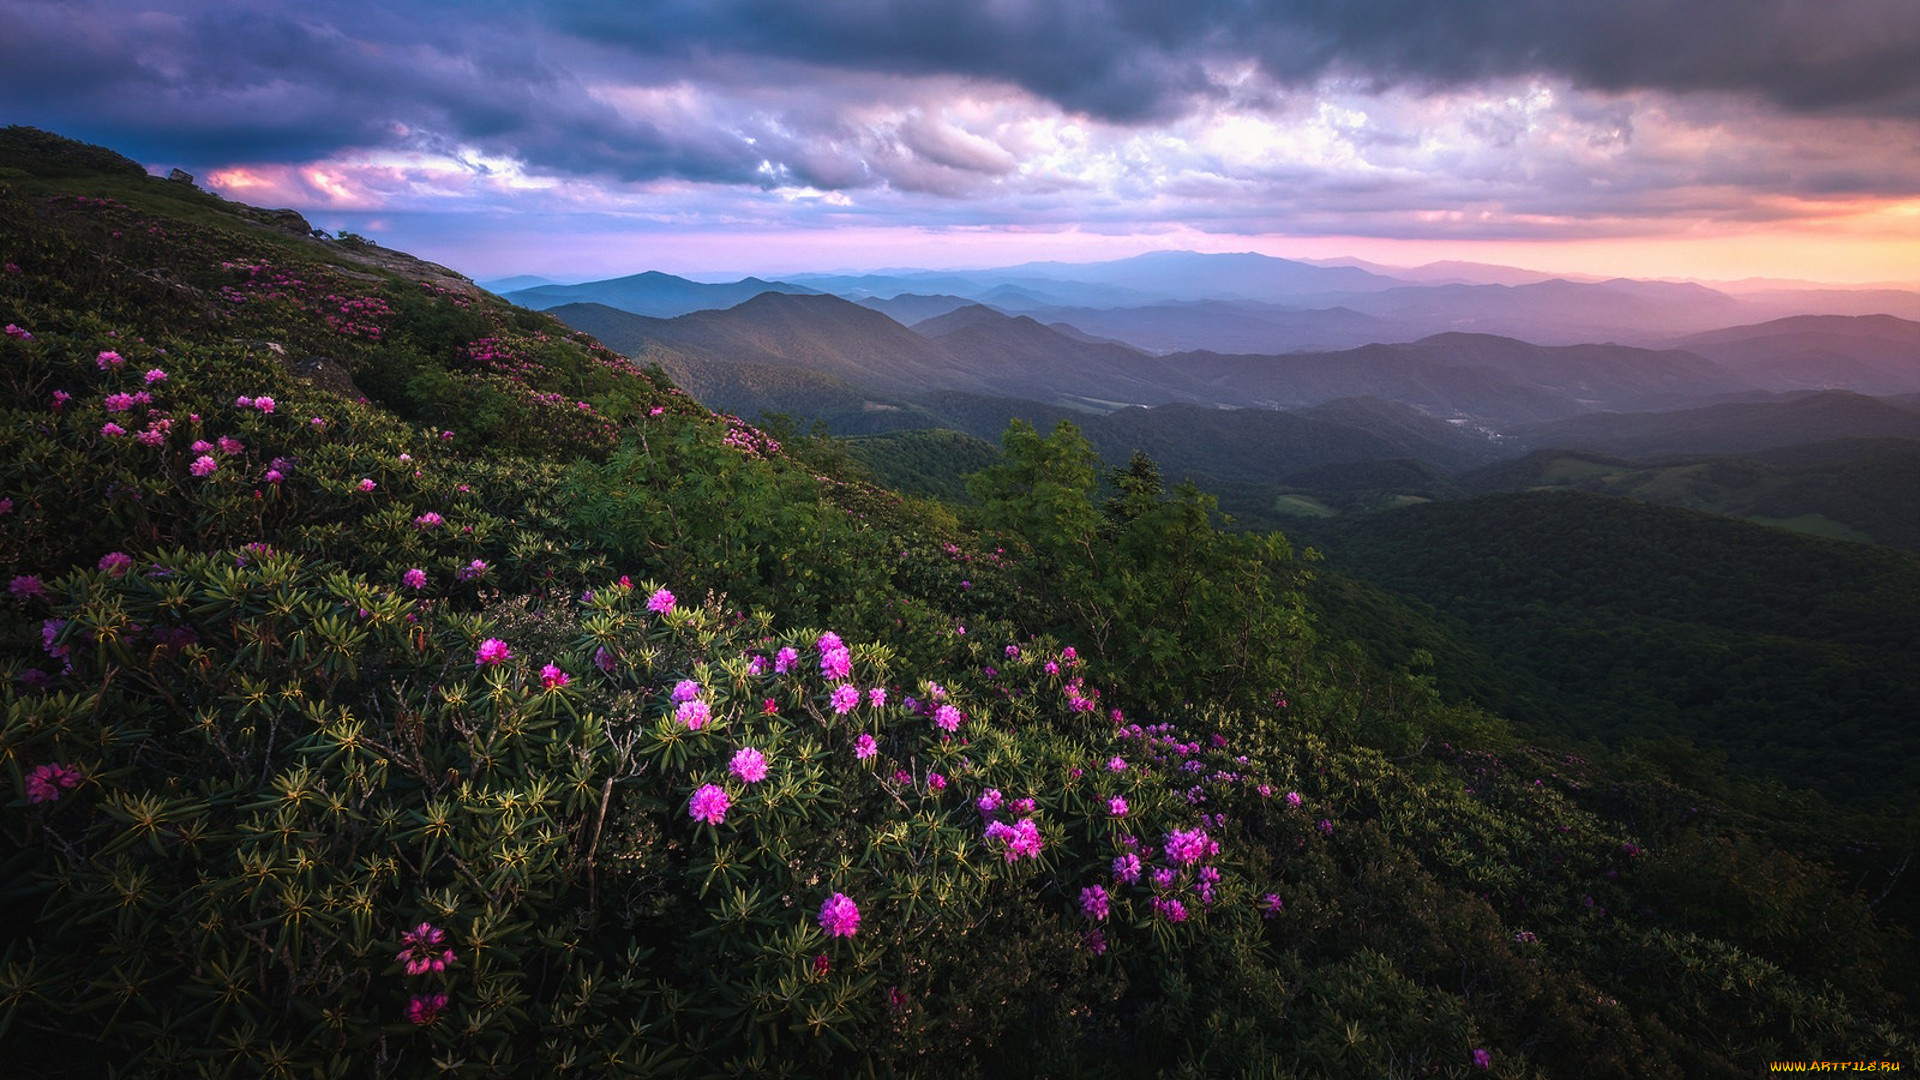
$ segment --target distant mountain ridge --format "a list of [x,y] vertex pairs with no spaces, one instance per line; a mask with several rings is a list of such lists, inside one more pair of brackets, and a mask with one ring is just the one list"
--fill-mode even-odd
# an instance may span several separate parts
[[1542,346],[1488,335],[1442,334],[1403,344],[1275,355],[1192,352],[1150,356],[1124,346],[1061,333],[1035,319],[972,304],[906,327],[870,308],[831,296],[766,293],[733,308],[662,319],[637,316],[602,306],[564,305],[552,313],[632,356],[653,347],[673,350],[691,363],[802,366],[881,394],[908,395],[943,389],[1091,406],[1104,411],[1128,405],[1190,404],[1265,409],[1301,408],[1340,398],[1375,397],[1395,400],[1439,416],[1504,428],[1595,411],[1678,406],[1690,398],[1752,390],[1752,384],[1692,352],[1609,345]]
[[1920,391],[1920,323],[1890,315],[1798,315],[1752,325],[1729,327],[1681,338],[1674,343],[1722,363],[1768,389],[1782,390],[1844,387],[1867,393],[1886,394]]
[[600,303],[636,314],[662,318],[733,306],[762,291],[833,294],[883,311],[907,324],[974,303],[1051,322],[1066,321],[1088,334],[1163,353],[1194,351],[1272,354],[1410,341],[1444,332],[1486,333],[1550,345],[1616,342],[1647,347],[1676,344],[1676,338],[1793,315],[1886,313],[1920,318],[1920,291],[1780,288],[1734,293],[1696,283],[1556,275],[1468,263],[1440,263],[1404,270],[1347,260],[1299,261],[1246,252],[1225,254],[1164,251],[1095,263],[1036,262],[1000,268],[791,274],[778,281],[751,277],[723,284],[704,284],[657,272],[568,286],[544,285],[507,293],[510,300],[543,309],[576,302]]
[[812,294],[818,291],[802,286],[750,277],[728,283],[714,284],[702,283],[653,270],[621,278],[570,285],[545,285],[508,292],[502,298],[540,311],[575,303],[597,303],[639,315],[668,318],[703,310],[730,308],[766,292]]

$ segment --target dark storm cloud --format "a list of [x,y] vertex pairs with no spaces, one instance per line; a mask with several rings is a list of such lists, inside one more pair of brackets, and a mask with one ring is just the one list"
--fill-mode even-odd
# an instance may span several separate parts
[[206,4],[153,5],[13,3],[0,5],[0,115],[105,143],[141,159],[205,164],[309,162],[346,148],[434,149],[433,141],[466,144],[525,157],[555,171],[738,182],[751,179],[762,156],[713,129],[665,132],[646,119],[628,118],[590,98],[560,55],[543,50],[539,27],[509,16],[475,19],[478,5],[427,18],[416,5],[331,4],[318,7],[260,4],[237,10]]
[[[799,61],[822,69],[951,76],[1007,83],[1102,120],[1130,123],[1168,119],[1222,89],[1214,83],[1218,66],[1250,62],[1281,83],[1303,84],[1330,74],[1388,85],[1458,86],[1497,76],[1540,75],[1607,90],[1715,90],[1754,94],[1782,107],[1914,113],[1920,102],[1920,5],[1908,0],[1060,0],[677,0],[539,4],[501,0],[455,3],[67,3],[0,1],[0,56],[7,68],[0,102],[54,115],[103,117],[132,133],[151,112],[215,152],[223,127],[289,155],[375,139],[392,113],[445,117],[458,132],[480,138],[537,135],[555,116],[576,78],[573,46],[596,49],[595,64],[642,81],[662,62],[733,66],[750,80],[756,57]],[[695,158],[689,170],[736,167]]]
[[[1280,115],[1303,88],[1334,80],[1348,93],[1424,94],[1528,77],[1615,94],[1713,92],[1713,107],[1757,131],[1797,115],[1885,118],[1910,143],[1908,119],[1920,117],[1920,0],[916,0],[581,0],[564,4],[506,0],[211,4],[193,0],[0,0],[0,117],[107,143],[146,161],[198,165],[317,162],[343,150],[477,152],[523,161],[533,172],[626,180],[675,179],[755,187],[882,188],[954,198],[989,191],[1020,169],[1018,148],[938,116],[952,94],[989,102],[1027,94],[1120,129],[1146,130],[1221,109]],[[1462,128],[1513,168],[1527,145],[1532,117],[1486,111]],[[1571,103],[1594,145],[1635,139],[1635,113],[1600,97]],[[1911,185],[1835,163],[1797,181],[1810,191],[1903,190]],[[1423,141],[1418,124],[1394,131],[1376,123],[1345,136],[1367,152]],[[1539,198],[1594,195],[1573,171]],[[1779,165],[1751,159],[1744,187]]]
[[1281,82],[1306,83],[1331,73],[1390,85],[1461,86],[1488,78],[1539,75],[1603,90],[1724,91],[1754,95],[1789,109],[1852,109],[1913,114],[1920,105],[1920,5],[1910,0],[1085,0],[904,0],[890,4],[871,0],[666,0],[638,15],[629,3],[561,4],[551,12],[555,25],[593,39],[622,42],[641,55],[729,52],[801,59],[822,65],[913,74],[946,73],[1010,82],[1073,110],[1120,122],[1162,119],[1182,111],[1194,95],[1215,92],[1209,65],[1250,59]]

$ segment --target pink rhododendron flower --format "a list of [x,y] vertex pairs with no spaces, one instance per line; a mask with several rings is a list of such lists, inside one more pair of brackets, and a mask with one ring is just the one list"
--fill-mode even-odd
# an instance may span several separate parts
[[133,560],[123,552],[115,551],[102,556],[98,563],[98,568],[116,577],[122,576],[131,565]]
[[124,358],[116,351],[104,350],[99,352],[96,358],[96,363],[99,369],[103,371],[120,368],[124,363]]
[[432,972],[442,972],[458,958],[453,949],[442,947],[446,937],[445,931],[427,922],[422,922],[402,936],[403,950],[395,956],[397,960],[405,963],[407,976],[415,976]]
[[75,787],[84,779],[78,769],[62,764],[44,764],[28,772],[25,783],[28,802],[34,804],[57,801],[65,791]]
[[1276,917],[1284,908],[1283,900],[1278,894],[1268,893],[1263,896],[1260,904],[1263,918],[1270,919]]
[[9,582],[9,592],[18,599],[22,600],[44,598],[46,594],[42,580],[36,575],[17,575]]
[[1117,773],[1125,771],[1128,767],[1127,762],[1121,757],[1116,755],[1110,758],[1106,767],[1110,772]]
[[927,776],[927,785],[930,790],[936,792],[942,791],[947,785],[946,777],[936,772],[929,772]]
[[712,825],[723,824],[732,801],[724,789],[717,785],[709,783],[699,788],[689,800],[689,814],[696,821]]
[[1125,798],[1118,796],[1114,796],[1108,800],[1109,815],[1115,817],[1123,817],[1130,811]]
[[263,413],[273,413],[276,408],[276,400],[269,396],[258,396],[253,401],[254,408]]
[[423,569],[417,568],[411,568],[404,573],[402,577],[403,583],[408,587],[415,590],[423,589],[427,582],[427,576]]
[[51,657],[58,659],[68,657],[71,652],[71,646],[58,643],[57,639],[67,625],[67,620],[61,619],[49,618],[44,620],[42,628],[43,650]]
[[997,811],[1003,800],[1003,794],[997,789],[987,789],[976,801],[976,805],[982,814],[991,815]]
[[934,712],[934,723],[943,730],[952,733],[960,726],[962,715],[958,709],[949,704],[942,704]]
[[[100,432],[102,436],[110,438],[126,435],[126,429],[120,425],[111,421],[102,425]],[[205,474],[196,472],[196,476]]]
[[819,925],[830,937],[852,937],[857,933],[861,916],[856,903],[850,898],[836,891],[823,903],[818,917]]
[[701,730],[711,719],[711,709],[707,702],[696,699],[681,702],[676,709],[675,719],[690,730]]
[[1106,890],[1098,885],[1092,885],[1083,888],[1080,893],[1080,906],[1083,916],[1092,921],[1105,921],[1109,913],[1109,899]]
[[649,597],[646,605],[649,611],[659,614],[665,614],[670,612],[675,608],[676,599],[672,593],[664,588],[660,588]]
[[1291,791],[1286,795],[1285,800],[1290,807],[1297,808],[1302,805],[1302,798],[1298,792]]
[[358,483],[358,489],[363,492],[371,492],[375,490],[377,486],[376,482],[368,478],[362,478]]
[[1334,825],[1329,819],[1323,818],[1317,823],[1316,827],[1323,836],[1330,836],[1334,830]]
[[1483,1048],[1476,1048],[1472,1053],[1472,1060],[1475,1067],[1482,1069],[1489,1069],[1491,1065],[1491,1055],[1489,1051]]
[[1142,870],[1142,864],[1137,854],[1129,852],[1116,857],[1112,864],[1112,872],[1116,881],[1125,884],[1133,884],[1139,881]]
[[690,679],[684,679],[677,682],[671,693],[671,700],[677,703],[694,700],[702,695],[703,689],[697,681]]
[[1218,852],[1218,842],[1210,839],[1202,827],[1191,830],[1173,830],[1166,834],[1165,849],[1169,858],[1184,865],[1189,865]]
[[876,742],[872,735],[863,733],[856,741],[854,751],[856,758],[863,761],[873,758],[877,752]]
[[253,398],[246,396],[240,396],[236,398],[234,403],[236,408],[251,408],[253,405]]
[[798,660],[798,652],[792,647],[783,647],[778,652],[775,659],[774,670],[776,674],[787,674]]
[[425,1026],[433,1024],[449,1002],[447,994],[435,992],[412,997],[406,1009],[406,1019],[417,1026]]
[[874,708],[881,708],[885,706],[887,699],[887,691],[880,687],[873,687],[868,692],[868,701],[870,706]]
[[860,697],[859,690],[849,683],[842,683],[833,690],[830,701],[835,714],[845,714],[858,705]]
[[8,337],[24,341],[33,339],[33,334],[19,326],[10,322],[5,328],[5,333]]
[[1155,897],[1152,902],[1156,913],[1171,923],[1179,923],[1188,920],[1188,911],[1180,900],[1171,898]]
[[764,755],[753,747],[743,747],[734,754],[728,767],[734,776],[747,783],[755,783],[765,779],[768,774],[768,767]]
[[166,381],[169,377],[168,373],[164,370],[159,368],[152,368],[145,373],[144,380],[147,385],[154,385]]
[[444,518],[437,512],[429,511],[418,516],[414,520],[415,526],[423,530],[437,528],[444,524]]
[[495,666],[503,663],[512,657],[510,648],[502,639],[490,638],[484,641],[476,652],[476,666]]
[[219,463],[211,456],[203,454],[192,462],[189,468],[191,473],[197,477],[206,477],[218,471]]
[[985,840],[1004,844],[1003,858],[1010,863],[1022,857],[1033,858],[1037,857],[1042,847],[1042,839],[1037,825],[1029,818],[1024,818],[1010,825],[999,821],[990,823],[985,830]]
[[135,403],[132,395],[127,393],[114,393],[106,396],[103,400],[103,407],[110,413],[116,413],[130,410]]
[[549,663],[541,668],[540,676],[543,689],[549,691],[565,687],[570,681],[570,676],[555,664]]
[[821,660],[820,669],[823,677],[833,680],[841,680],[849,677],[851,672],[851,662],[850,651],[844,648],[836,648],[824,653]]

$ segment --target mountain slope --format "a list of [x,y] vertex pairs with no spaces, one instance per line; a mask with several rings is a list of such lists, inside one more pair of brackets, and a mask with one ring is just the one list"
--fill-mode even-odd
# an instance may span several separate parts
[[1646,463],[1581,451],[1547,450],[1464,474],[1457,479],[1463,489],[1476,492],[1569,488],[1731,516],[1836,538],[1865,540],[1920,552],[1920,441],[1900,439],[1851,439],[1762,450],[1740,457],[1687,457]]
[[1920,648],[1920,555],[1823,540],[1709,515],[1574,492],[1545,492],[1436,503],[1328,524],[1324,532],[1333,567],[1423,602],[1468,626],[1472,640],[1503,663],[1538,680],[1546,695],[1514,705],[1541,723],[1561,725],[1572,734],[1612,741],[1684,736],[1723,751],[1740,767],[1815,786],[1837,801],[1868,799],[1920,780],[1920,672],[1908,659]]
[[1512,434],[1517,443],[1533,447],[1574,447],[1627,457],[1691,454],[1739,454],[1775,447],[1850,438],[1920,438],[1920,411],[1847,391],[1825,391],[1754,402],[1736,402],[1675,411],[1634,414],[1603,413],[1570,417],[1516,429]]
[[651,344],[669,348],[692,360],[715,364],[746,363],[800,368],[837,378],[874,392],[903,394],[933,386],[985,387],[984,381],[956,363],[939,347],[880,313],[830,295],[797,296],[765,293],[725,311],[701,311],[671,319],[649,319],[599,305],[564,305],[551,312],[572,326],[585,330],[624,354],[638,354]]
[[1910,393],[1920,389],[1920,323],[1887,315],[1807,315],[1789,317],[1755,325],[1725,328],[1683,338],[1678,344],[1722,363],[1768,389],[1784,390],[1841,386],[1869,394]]
[[697,311],[730,308],[763,293],[815,294],[816,290],[802,286],[750,277],[734,282],[714,284],[702,283],[655,271],[650,271],[620,278],[569,285],[549,284],[507,292],[503,296],[511,302],[541,311],[571,304],[588,303],[599,304],[642,316],[669,318]]

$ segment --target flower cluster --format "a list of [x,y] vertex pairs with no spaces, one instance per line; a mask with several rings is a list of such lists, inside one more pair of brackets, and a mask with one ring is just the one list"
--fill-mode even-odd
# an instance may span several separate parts
[[743,747],[734,754],[730,762],[729,768],[732,774],[742,781],[748,783],[755,783],[765,779],[768,774],[768,766],[765,756],[757,749],[750,747]]
[[984,839],[990,843],[1004,844],[1003,859],[1010,863],[1022,858],[1037,858],[1042,848],[1042,838],[1037,824],[1030,818],[1023,818],[1010,825],[1004,822],[994,821],[986,827]]
[[857,933],[861,917],[857,904],[852,899],[836,891],[823,903],[818,916],[819,925],[831,937],[852,937]]
[[702,786],[694,793],[689,802],[689,815],[696,821],[713,825],[723,824],[727,812],[731,805],[731,800],[725,789],[717,785],[709,783]]
[[71,766],[62,764],[44,764],[35,768],[28,773],[25,784],[28,803],[36,804],[57,801],[65,791],[73,789],[82,781],[83,776],[79,770]]
[[396,956],[396,960],[404,963],[407,976],[442,972],[458,958],[451,947],[443,947],[446,937],[445,931],[427,922],[422,922],[402,936],[402,949]]

